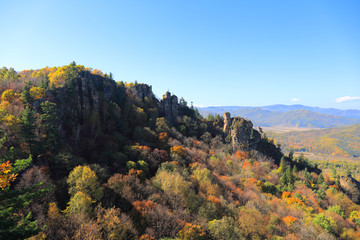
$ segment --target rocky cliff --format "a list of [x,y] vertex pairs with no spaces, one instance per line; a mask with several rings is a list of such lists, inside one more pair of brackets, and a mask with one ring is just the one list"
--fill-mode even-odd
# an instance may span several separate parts
[[167,120],[173,123],[176,122],[177,118],[179,115],[179,105],[177,96],[173,95],[169,92],[167,92],[167,93],[163,95],[163,97],[160,102],[160,108],[161,112],[165,117]]
[[240,117],[236,117],[232,118],[229,112],[225,112],[224,115],[224,126],[223,130],[225,137],[227,141],[232,143],[233,149],[234,151],[238,149],[248,150],[252,148],[256,147],[257,143],[259,143],[261,139],[261,135],[257,130],[253,129],[253,125],[251,121],[245,119]]

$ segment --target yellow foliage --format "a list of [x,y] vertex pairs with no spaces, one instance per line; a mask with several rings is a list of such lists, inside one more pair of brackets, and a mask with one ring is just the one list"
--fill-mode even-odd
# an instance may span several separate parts
[[40,87],[33,87],[28,91],[30,91],[30,95],[34,100],[44,98],[45,94],[45,89],[44,89]]
[[55,87],[60,87],[64,86],[65,82],[67,79],[69,73],[74,70],[74,71],[79,72],[86,69],[83,67],[85,66],[79,65],[74,66],[68,65],[57,68],[55,72],[50,72],[48,76],[49,76],[49,80],[52,85],[53,83]]
[[20,123],[20,120],[13,115],[11,114],[6,114],[5,116],[1,118],[1,122],[4,122],[8,127],[12,127]]
[[13,91],[14,90],[8,89],[3,92],[1,96],[1,100],[2,102],[5,101],[9,102],[10,104],[14,102],[14,101],[18,96],[18,94]]
[[92,210],[92,205],[94,201],[86,194],[80,191],[76,193],[70,200],[68,209],[65,211],[69,211],[71,213],[90,213]]
[[97,200],[100,200],[102,196],[103,192],[103,190],[98,181],[98,179],[94,171],[93,171],[87,166],[78,166],[73,169],[69,175],[67,182],[69,185],[69,193],[73,195],[80,191],[87,194]]
[[181,200],[185,201],[190,190],[191,184],[192,183],[188,182],[177,172],[159,171],[156,175],[154,181],[157,185],[159,185],[161,189],[169,195],[177,199],[177,200]]

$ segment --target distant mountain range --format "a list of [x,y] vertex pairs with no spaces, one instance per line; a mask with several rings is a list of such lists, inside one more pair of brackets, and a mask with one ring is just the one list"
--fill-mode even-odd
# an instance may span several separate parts
[[277,104],[279,105],[274,105],[259,107],[226,106],[212,107],[198,108],[199,112],[205,117],[209,114],[219,114],[221,115],[225,112],[230,112],[232,116],[238,116],[250,119],[254,124],[255,126],[268,127],[287,127],[310,128],[323,128],[340,127],[360,123],[360,110],[343,110],[331,108],[322,108],[299,105],[285,105]]
[[357,124],[339,128],[332,128],[326,129],[297,132],[278,133],[266,132],[267,136],[276,139],[276,142],[281,144],[284,150],[288,150],[292,148],[296,151],[312,152],[313,153],[330,154],[336,156],[356,157],[360,157],[360,124]]

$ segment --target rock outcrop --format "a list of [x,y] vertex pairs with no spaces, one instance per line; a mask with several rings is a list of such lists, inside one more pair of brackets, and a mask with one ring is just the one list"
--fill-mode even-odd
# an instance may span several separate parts
[[127,92],[130,97],[137,98],[133,100],[135,100],[140,104],[142,103],[140,102],[145,103],[147,101],[158,101],[154,94],[153,95],[152,87],[151,85],[143,84],[136,83],[136,84],[128,88],[127,87]]
[[353,202],[359,204],[360,202],[360,182],[350,176],[341,176],[339,180],[340,185],[341,187]]
[[226,112],[222,115],[224,115],[224,126],[223,131],[225,135],[228,135],[230,132],[231,122],[232,124],[231,116],[229,112]]
[[245,119],[240,117],[236,117],[232,118],[229,112],[225,112],[224,115],[224,126],[223,130],[225,137],[227,141],[232,143],[233,149],[234,151],[238,149],[248,150],[253,147],[261,140],[261,136],[257,130],[253,129],[253,125],[251,121]]
[[[86,71],[79,73],[78,77],[67,83],[64,87],[60,87],[52,90],[46,90],[44,99],[56,103],[57,114],[58,118],[59,133],[62,141],[70,146],[74,147],[76,152],[78,148],[78,144],[81,140],[82,136],[95,139],[98,136],[106,132],[110,132],[113,127],[111,120],[107,118],[109,112],[112,107],[112,103],[117,102],[121,95],[124,91],[117,85],[115,81],[104,77],[92,74]],[[35,103],[37,108],[43,100],[39,100],[39,103]]]
[[179,115],[179,105],[177,96],[173,95],[169,92],[167,92],[167,93],[163,95],[163,97],[160,102],[160,109],[165,118],[169,121],[173,123],[176,122],[177,118]]

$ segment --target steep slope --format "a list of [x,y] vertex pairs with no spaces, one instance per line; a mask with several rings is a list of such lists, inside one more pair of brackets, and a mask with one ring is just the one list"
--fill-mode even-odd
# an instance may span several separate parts
[[283,147],[287,149],[292,148],[296,151],[303,151],[316,153],[320,153],[331,154],[337,156],[345,156],[360,157],[360,124],[354,124],[356,125],[345,126],[347,127],[325,129],[321,130],[316,130],[300,132],[291,132],[279,134],[268,132],[267,135],[277,140]]

